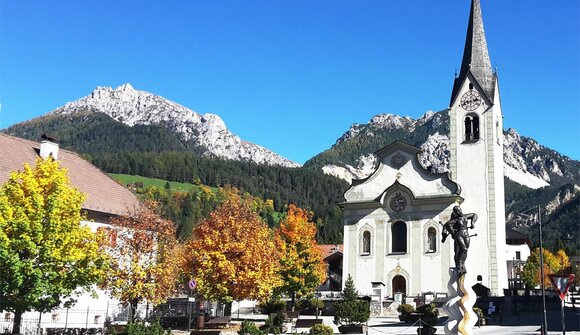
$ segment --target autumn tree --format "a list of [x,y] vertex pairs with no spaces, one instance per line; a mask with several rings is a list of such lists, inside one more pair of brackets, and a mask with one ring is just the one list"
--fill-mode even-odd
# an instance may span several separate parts
[[141,207],[126,215],[111,219],[111,226],[107,228],[110,240],[106,250],[112,259],[110,268],[101,284],[102,288],[108,291],[111,296],[130,306],[132,319],[136,317],[135,311],[139,303],[146,302],[154,304],[162,303],[177,290],[181,274],[182,250],[175,236],[175,228],[173,223],[169,220],[162,219],[156,212],[156,204],[152,202],[146,202]]
[[[552,286],[548,276],[550,274],[556,274],[563,273],[570,270],[570,265],[569,258],[563,250],[560,250],[555,254],[544,248],[543,251],[544,275],[544,285],[547,287]],[[540,284],[541,271],[540,270],[540,253],[539,248],[535,248],[528,258],[522,272],[522,278],[527,287],[534,287]]]
[[75,296],[83,292],[93,291],[92,285],[96,283],[106,270],[107,258],[99,247],[98,236],[82,223],[86,218],[81,207],[85,198],[83,194],[71,186],[66,171],[60,167],[58,162],[50,158],[45,160],[38,158],[34,167],[25,164],[23,171],[11,172],[9,179],[0,187],[0,310],[12,311],[15,315],[13,333],[20,334],[21,316],[26,311],[34,310],[44,312],[59,306],[62,302],[72,302]]
[[279,292],[286,294],[292,299],[293,306],[296,298],[306,297],[312,295],[317,287],[323,283],[326,278],[326,267],[323,261],[322,253],[316,241],[316,226],[311,220],[312,214],[291,204],[285,217],[275,234],[276,244],[281,253],[279,274],[280,273],[283,283],[278,289]]
[[197,281],[197,292],[206,299],[227,302],[249,299],[262,301],[269,297],[274,287],[281,283],[277,274],[278,264],[278,254],[269,228],[252,209],[252,199],[241,199],[236,190],[230,189],[224,202],[205,219],[200,222],[192,231],[192,236],[186,246],[187,261],[185,267],[193,270],[193,276]]

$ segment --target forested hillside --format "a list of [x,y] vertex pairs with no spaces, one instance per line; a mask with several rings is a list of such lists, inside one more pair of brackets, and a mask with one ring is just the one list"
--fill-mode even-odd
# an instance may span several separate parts
[[103,113],[85,113],[87,114],[52,115],[36,119],[10,127],[4,131],[12,135],[38,141],[43,133],[48,133],[58,138],[62,148],[73,150],[81,154],[105,172],[137,175],[174,181],[202,184],[214,187],[233,186],[241,191],[266,200],[271,198],[275,210],[281,212],[290,203],[314,212],[314,219],[319,225],[319,243],[342,243],[342,212],[336,204],[344,200],[342,196],[348,187],[347,183],[334,177],[326,175],[318,169],[290,168],[275,166],[259,165],[255,163],[221,159],[214,157],[202,157],[187,143],[182,143],[176,135],[159,125],[137,125],[130,127],[116,121]]

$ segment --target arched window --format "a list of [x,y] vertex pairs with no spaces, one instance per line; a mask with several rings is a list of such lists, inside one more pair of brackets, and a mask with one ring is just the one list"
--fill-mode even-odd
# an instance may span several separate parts
[[478,275],[476,280],[479,282],[483,281],[482,280],[482,276],[480,275]]
[[363,235],[362,246],[362,254],[367,255],[369,255],[371,251],[371,235],[370,231],[364,231]]
[[400,221],[394,223],[391,228],[392,240],[392,253],[407,253],[407,228],[405,222]]
[[437,233],[435,228],[434,227],[430,227],[429,229],[428,227],[427,240],[427,252],[428,252],[432,253],[437,251]]
[[466,115],[464,122],[465,126],[465,141],[476,141],[480,139],[479,121],[479,117],[475,114],[473,113],[469,113],[471,114]]

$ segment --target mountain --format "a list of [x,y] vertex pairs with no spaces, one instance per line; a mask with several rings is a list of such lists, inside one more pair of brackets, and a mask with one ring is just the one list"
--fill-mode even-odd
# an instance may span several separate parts
[[[288,167],[299,167],[300,165],[285,158],[263,147],[243,140],[228,130],[223,120],[217,115],[208,113],[202,115],[160,96],[143,91],[136,90],[129,84],[125,84],[114,89],[110,87],[97,87],[90,95],[69,103],[39,118],[55,118],[98,113],[104,114],[116,121],[130,127],[154,125],[162,127],[177,135],[179,140],[183,145],[204,156],[211,156],[228,159]],[[34,122],[39,122],[37,117]]]
[[[537,240],[537,234],[532,234],[530,221],[522,223],[515,214],[538,205],[542,206],[542,215],[546,217],[545,224],[555,226],[549,246],[557,247],[556,232],[563,234],[567,232],[572,233],[576,241],[580,240],[578,223],[580,219],[577,208],[569,204],[577,203],[580,196],[580,162],[572,159],[542,145],[533,139],[520,135],[513,129],[504,130],[504,169],[508,226],[512,226],[529,233],[532,240]],[[348,181],[364,178],[372,173],[377,163],[373,153],[396,139],[421,148],[422,152],[419,158],[424,167],[438,173],[449,171],[449,120],[447,109],[439,112],[430,111],[418,119],[390,114],[375,115],[367,124],[353,124],[336,142],[331,148],[317,155],[305,163],[304,167],[320,169],[326,173]],[[580,250],[580,242],[575,242],[576,250]]]

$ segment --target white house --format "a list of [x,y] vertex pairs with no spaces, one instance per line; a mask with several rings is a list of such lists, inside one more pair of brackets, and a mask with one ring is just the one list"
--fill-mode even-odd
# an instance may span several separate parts
[[[22,170],[25,163],[33,166],[37,157],[45,158],[51,156],[59,161],[62,167],[67,169],[70,183],[87,196],[82,208],[87,212],[87,221],[81,223],[90,227],[94,232],[100,227],[108,226],[110,219],[116,216],[126,214],[140,205],[139,201],[134,194],[77,154],[71,151],[59,149],[59,145],[51,138],[43,136],[41,143],[26,140],[0,133],[0,184],[6,181],[12,171]],[[76,304],[70,308],[52,312],[42,316],[42,328],[49,327],[64,327],[65,325],[69,328],[102,327],[106,317],[115,313],[118,308],[118,301],[110,298],[103,291],[97,290],[98,296],[94,298],[87,294],[79,297]],[[39,315],[36,311],[23,314],[23,326],[35,328]],[[11,319],[10,313],[3,313],[0,317],[0,332],[7,328]]]
[[492,69],[485,36],[479,0],[472,0],[461,70],[454,80],[448,112],[450,117],[450,174],[435,175],[425,170],[417,160],[418,149],[397,141],[377,152],[379,164],[374,173],[365,180],[354,180],[341,205],[344,209],[344,253],[343,276],[352,275],[359,293],[373,295],[373,290],[383,289],[384,296],[393,297],[398,291],[412,297],[427,292],[447,292],[448,268],[454,266],[452,241],[441,244],[441,222],[448,221],[453,206],[460,205],[464,213],[477,213],[478,219],[470,233],[478,235],[472,237],[466,264],[466,283],[480,283],[490,289],[492,295],[503,295],[503,289],[508,288],[503,174],[502,115],[498,78]]

